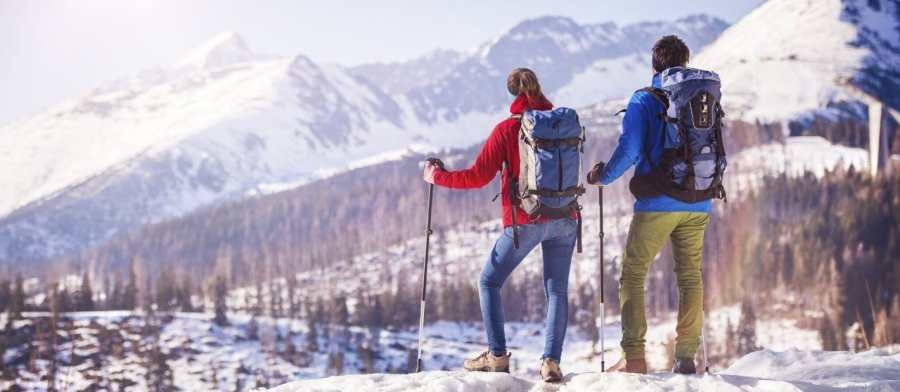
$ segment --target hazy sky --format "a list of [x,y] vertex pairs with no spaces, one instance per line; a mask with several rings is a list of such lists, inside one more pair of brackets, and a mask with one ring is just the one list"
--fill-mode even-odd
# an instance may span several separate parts
[[620,25],[649,20],[671,20],[688,14],[707,13],[733,23],[759,4],[762,0],[731,0],[727,1],[683,0],[677,2],[658,0],[528,0],[506,1],[482,0],[431,1],[425,0],[318,1],[256,0],[2,0],[0,4],[0,126],[81,93],[105,81],[118,78],[149,67],[173,64],[202,42],[224,31],[233,31],[240,34],[253,51],[282,55],[304,54],[316,61],[354,65],[367,62],[409,59],[438,48],[467,50],[508,29],[524,19],[547,15],[569,16],[581,24],[613,21]]

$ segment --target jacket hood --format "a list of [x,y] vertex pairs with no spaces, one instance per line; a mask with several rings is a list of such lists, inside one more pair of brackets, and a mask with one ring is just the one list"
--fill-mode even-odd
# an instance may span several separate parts
[[521,114],[528,110],[550,110],[553,108],[553,104],[547,100],[541,100],[531,99],[524,95],[519,95],[512,103],[510,106],[510,114]]

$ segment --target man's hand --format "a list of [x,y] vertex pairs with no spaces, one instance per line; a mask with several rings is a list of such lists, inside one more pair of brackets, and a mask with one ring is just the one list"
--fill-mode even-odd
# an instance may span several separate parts
[[587,180],[588,184],[592,185],[596,185],[601,187],[603,186],[600,182],[600,176],[602,171],[606,164],[603,162],[598,162],[593,168],[587,175]]
[[436,158],[428,158],[425,163],[425,167],[423,173],[423,179],[429,183],[434,184],[434,177],[435,173],[439,170],[444,172],[444,167],[443,162]]

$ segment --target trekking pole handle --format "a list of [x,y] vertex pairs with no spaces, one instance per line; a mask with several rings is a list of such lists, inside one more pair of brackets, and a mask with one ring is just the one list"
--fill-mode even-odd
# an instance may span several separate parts
[[425,159],[426,162],[431,165],[437,166],[443,170],[445,170],[444,164],[440,159],[432,157],[430,157]]

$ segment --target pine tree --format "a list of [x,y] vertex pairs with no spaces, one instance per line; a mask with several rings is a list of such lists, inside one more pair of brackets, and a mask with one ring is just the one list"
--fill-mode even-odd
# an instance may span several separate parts
[[334,309],[333,307],[332,324],[338,327],[337,341],[338,345],[343,349],[348,347],[350,339],[349,326],[349,312],[345,297],[340,296],[335,299]]
[[215,316],[213,321],[220,326],[224,326],[228,325],[227,312],[227,305],[226,301],[228,292],[227,282],[224,276],[218,275],[215,279],[213,291]]
[[124,309],[124,304],[123,300],[124,290],[122,286],[121,277],[119,273],[115,272],[113,276],[113,282],[111,291],[106,299],[106,309],[111,310],[120,310]]
[[6,342],[7,337],[3,334],[4,335],[0,335],[0,377],[4,378],[8,377],[7,373],[8,371],[6,367],[5,359],[6,349],[7,351]]
[[24,281],[21,275],[17,275],[15,283],[15,287],[10,298],[9,313],[8,317],[12,320],[22,319],[22,313],[25,308],[25,304]]
[[56,297],[56,306],[59,312],[66,312],[71,311],[74,307],[74,303],[71,296],[68,291],[65,287],[57,284],[55,299]]
[[344,354],[342,350],[335,350],[328,354],[328,363],[327,367],[330,374],[335,375],[339,375],[343,374],[345,362],[344,361]]
[[736,329],[733,325],[730,317],[726,317],[726,337],[724,349],[724,355],[726,359],[730,359],[735,358],[736,354],[737,338],[737,334]]
[[170,310],[173,299],[175,299],[175,283],[169,269],[164,268],[160,271],[160,275],[157,280],[156,289],[156,299],[157,309],[163,312],[166,312]]
[[297,280],[296,276],[289,276],[286,278],[287,284],[287,291],[289,308],[288,309],[288,317],[292,318],[296,318],[298,314],[298,306],[296,298],[296,292]]
[[309,319],[308,326],[308,331],[306,335],[306,345],[305,349],[308,353],[313,354],[319,350],[318,341],[317,331],[316,326],[312,319]]
[[284,349],[282,353],[282,357],[291,364],[296,365],[299,363],[297,356],[298,356],[296,345],[294,343],[294,333],[289,325],[285,340]]
[[56,348],[57,325],[59,318],[59,311],[65,311],[60,309],[62,297],[60,294],[65,293],[65,288],[58,289],[59,285],[55,285],[49,294],[49,305],[51,316],[49,323],[50,329],[49,337],[46,337],[44,344],[46,348],[46,354],[49,361],[46,372],[47,386],[47,391],[56,391],[56,375],[57,371]]
[[738,341],[737,345],[738,355],[741,356],[745,355],[758,349],[756,342],[756,318],[750,301],[745,300],[742,305],[742,311],[741,318],[738,325],[738,331],[737,335]]
[[144,312],[147,314],[154,314],[154,306],[155,300],[153,290],[151,289],[153,286],[152,281],[152,277],[148,274],[146,278],[146,282],[144,286],[143,295],[143,299],[142,303]]
[[258,330],[259,332],[259,325],[256,316],[252,316],[247,326],[247,340],[259,340]]
[[11,283],[9,280],[2,280],[0,283],[0,312],[6,311],[9,306],[12,294],[12,291],[10,287]]
[[160,325],[152,321],[157,318],[150,316],[147,320],[147,332],[150,348],[146,353],[145,361],[147,368],[145,376],[148,385],[151,391],[158,392],[167,392],[176,390],[173,384],[173,373],[167,362],[167,356],[162,352],[160,344]]
[[597,344],[600,338],[599,331],[596,320],[597,316],[597,311],[595,306],[590,306],[586,312],[585,321],[585,331],[588,337],[591,342],[591,354],[594,355],[597,353]]
[[77,296],[77,300],[76,310],[81,311],[91,311],[95,310],[95,305],[93,299],[93,292],[90,280],[89,275],[86,271],[82,277],[82,281],[81,286],[79,292]]
[[127,282],[122,297],[122,308],[125,310],[134,310],[137,306],[137,279],[135,271],[135,262],[133,259],[129,266],[129,273]]
[[192,302],[192,280],[190,274],[186,274],[184,278],[183,283],[181,287],[178,291],[178,295],[177,302],[180,307],[182,312],[193,312],[194,310]]

